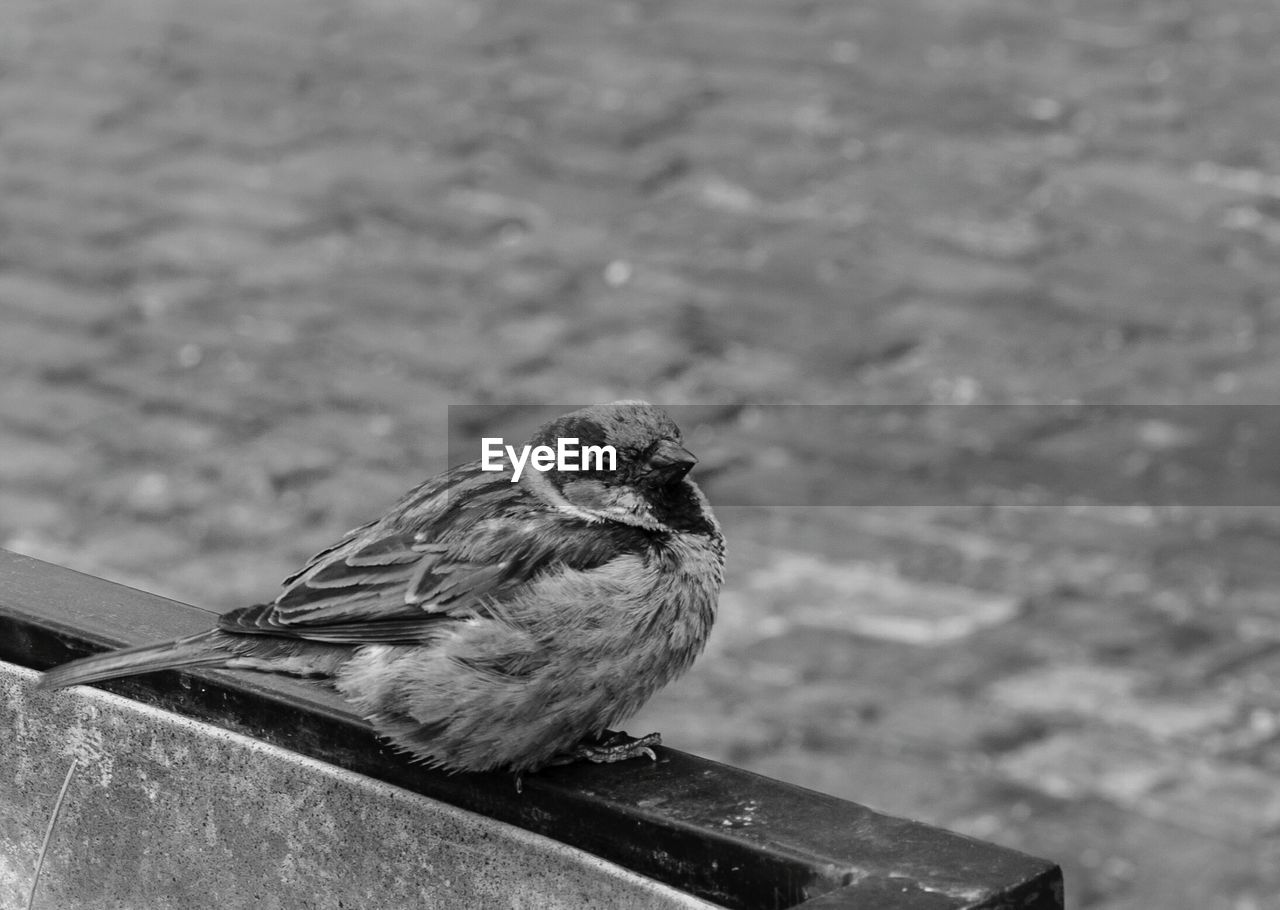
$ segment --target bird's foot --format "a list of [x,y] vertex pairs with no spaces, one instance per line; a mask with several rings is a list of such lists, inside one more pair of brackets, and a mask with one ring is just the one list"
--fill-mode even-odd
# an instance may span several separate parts
[[661,734],[656,732],[637,738],[631,737],[624,732],[605,731],[600,738],[593,740],[585,740],[569,750],[553,758],[549,764],[561,765],[583,760],[595,763],[611,763],[644,756],[655,762],[657,757],[651,746],[661,745]]

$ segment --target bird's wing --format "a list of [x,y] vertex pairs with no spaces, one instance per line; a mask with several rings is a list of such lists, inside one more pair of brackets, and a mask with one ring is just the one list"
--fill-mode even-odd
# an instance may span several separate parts
[[220,618],[219,628],[229,632],[272,635],[351,644],[421,642],[440,630],[440,623],[469,616],[486,615],[537,576],[558,567],[586,571],[627,553],[641,553],[647,546],[649,532],[612,522],[594,523],[552,511],[533,501],[504,474],[480,473],[478,466],[467,464],[413,490],[384,518],[353,531],[338,543],[313,557],[301,571],[286,579],[284,589],[274,602],[231,611]]

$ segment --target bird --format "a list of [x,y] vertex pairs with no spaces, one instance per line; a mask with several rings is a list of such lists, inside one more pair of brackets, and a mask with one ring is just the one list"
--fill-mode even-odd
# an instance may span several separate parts
[[51,689],[156,671],[202,667],[254,670],[316,679],[335,688],[381,737],[413,760],[454,773],[506,769],[518,775],[576,761],[609,762],[654,755],[659,733],[634,738],[612,730],[665,685],[688,669],[707,644],[724,576],[726,541],[705,495],[687,475],[696,463],[671,415],[648,402],[628,400],[578,409],[540,426],[527,444],[555,449],[561,439],[614,450],[615,460],[527,468],[522,472],[478,460],[459,465],[412,488],[381,517],[349,532],[286,579],[274,600],[222,613],[213,629],[181,639],[88,656],[46,671],[38,685]]

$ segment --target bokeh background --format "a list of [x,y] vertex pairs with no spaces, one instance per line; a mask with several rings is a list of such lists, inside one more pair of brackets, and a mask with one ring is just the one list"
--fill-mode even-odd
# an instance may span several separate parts
[[[637,397],[700,408],[690,432],[733,547],[721,618],[707,657],[631,726],[662,731],[671,745],[1056,859],[1065,866],[1073,909],[1280,907],[1280,514],[1263,499],[1195,497],[1200,453],[1236,451],[1232,468],[1276,484],[1275,435],[1247,424],[1183,423],[1180,409],[1138,421],[1090,409],[1095,403],[1270,404],[1280,382],[1280,12],[1273,0],[412,0],[3,0],[0,51],[0,544],[214,609],[266,598],[292,566],[447,462],[449,404],[489,404],[516,420],[521,405]],[[1172,473],[1195,502],[1171,507],[1070,495],[1052,505],[988,470],[978,498],[947,456],[995,453],[1014,466],[1033,456],[1096,478]],[[881,420],[780,434],[762,404],[1015,404],[1028,419],[931,424],[936,408],[898,409]],[[861,489],[864,505],[820,506],[824,489]],[[924,479],[947,495],[902,498]]]

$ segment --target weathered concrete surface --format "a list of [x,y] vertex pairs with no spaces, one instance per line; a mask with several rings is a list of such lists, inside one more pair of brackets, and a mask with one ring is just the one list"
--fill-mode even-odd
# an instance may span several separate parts
[[54,694],[33,691],[36,672],[0,662],[0,787],[0,908],[25,907],[42,839],[72,761],[77,765],[52,836],[38,884],[36,907],[209,908],[393,908],[512,907],[707,908],[711,905],[556,842],[232,733],[84,686]]

